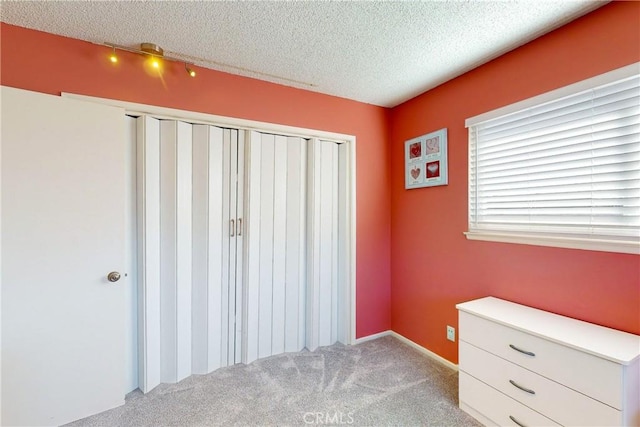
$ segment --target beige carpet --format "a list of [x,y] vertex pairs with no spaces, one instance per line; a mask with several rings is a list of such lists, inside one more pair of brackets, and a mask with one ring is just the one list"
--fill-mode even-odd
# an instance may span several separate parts
[[129,395],[124,406],[69,424],[74,427],[87,426],[195,426],[232,425],[253,426],[257,425],[300,426],[311,425],[400,426],[480,426],[477,422],[458,408],[457,372],[427,357],[392,337],[385,337],[354,346],[334,345],[309,352],[289,353],[260,360],[248,365],[238,365],[220,369],[208,375],[190,377],[177,384],[161,385],[145,396],[137,390]]

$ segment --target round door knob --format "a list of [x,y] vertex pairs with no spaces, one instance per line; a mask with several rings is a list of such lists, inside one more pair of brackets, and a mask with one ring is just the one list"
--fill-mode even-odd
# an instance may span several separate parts
[[107,279],[111,282],[117,282],[120,278],[121,276],[119,272],[110,272],[107,277]]

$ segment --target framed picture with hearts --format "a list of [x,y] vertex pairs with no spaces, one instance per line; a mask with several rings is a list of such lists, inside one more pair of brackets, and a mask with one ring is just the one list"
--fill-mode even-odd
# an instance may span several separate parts
[[448,185],[447,148],[447,129],[445,128],[405,141],[405,189],[411,189],[444,185]]

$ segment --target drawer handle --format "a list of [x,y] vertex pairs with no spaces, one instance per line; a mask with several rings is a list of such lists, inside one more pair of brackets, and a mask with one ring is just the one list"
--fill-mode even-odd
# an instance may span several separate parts
[[520,422],[514,417],[510,415],[509,418],[516,424],[521,427],[526,427],[525,425]]
[[529,351],[523,350],[517,347],[512,344],[510,344],[509,347],[519,352],[527,355],[533,357],[535,357],[535,353]]
[[534,390],[529,389],[518,384],[512,380],[509,380],[510,383],[514,386],[521,390],[526,392],[530,394],[536,394]]

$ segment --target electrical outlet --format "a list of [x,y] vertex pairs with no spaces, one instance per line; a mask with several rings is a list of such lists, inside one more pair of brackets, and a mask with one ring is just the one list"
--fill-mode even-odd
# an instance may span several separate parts
[[451,341],[455,342],[455,328],[451,326],[447,326],[447,339]]

